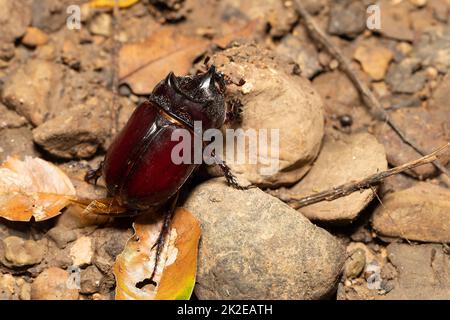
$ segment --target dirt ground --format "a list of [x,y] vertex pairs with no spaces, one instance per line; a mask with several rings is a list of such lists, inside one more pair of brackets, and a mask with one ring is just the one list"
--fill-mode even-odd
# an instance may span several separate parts
[[[269,176],[261,175],[255,166],[230,165],[233,172],[264,190],[231,191],[212,178],[221,175],[217,167],[202,167],[186,185],[181,203],[199,219],[202,229],[197,280],[193,298],[208,299],[450,299],[450,178],[430,163],[388,178],[375,186],[333,201],[324,201],[295,210],[279,202],[295,195],[307,196],[422,157],[370,111],[334,56],[309,34],[292,1],[270,0],[142,0],[113,12],[113,8],[95,8],[80,0],[0,0],[0,164],[10,156],[42,158],[58,166],[70,177],[78,196],[93,199],[106,196],[103,179],[96,187],[83,181],[86,171],[99,165],[112,141],[137,106],[170,71],[180,76],[206,70],[205,57],[236,82],[243,78],[244,86],[229,85],[227,101],[239,101],[243,110],[239,128],[280,128],[280,170]],[[334,0],[301,1],[318,26],[343,53],[359,77],[372,90],[389,116],[426,154],[450,142],[450,0],[382,0],[374,9],[372,1]],[[81,209],[71,205],[59,216],[45,221],[16,222],[0,218],[0,299],[114,299],[116,283],[112,267],[133,233],[132,219],[81,215]],[[380,26],[369,29],[367,23],[372,16],[369,8],[380,13]],[[77,289],[66,285],[73,269],[79,275],[80,283]],[[442,166],[450,171],[450,148],[438,157]]]

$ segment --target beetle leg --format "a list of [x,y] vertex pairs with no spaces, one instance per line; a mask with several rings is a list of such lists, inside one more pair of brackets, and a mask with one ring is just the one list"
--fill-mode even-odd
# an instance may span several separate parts
[[225,163],[225,161],[215,154],[214,149],[211,153],[211,156],[215,163],[216,164],[220,167],[227,181],[228,185],[229,185],[234,188],[241,190],[247,190],[253,188],[257,187],[256,186],[251,184],[247,186],[240,185],[236,178],[232,172],[231,168]]
[[89,183],[91,183],[92,179],[94,181],[94,185],[96,185],[98,180],[102,175],[102,173],[104,161],[101,161],[97,169],[90,169],[85,175],[84,180]]
[[169,232],[171,223],[173,218],[177,202],[179,192],[175,196],[169,209],[165,214],[163,224],[158,237],[156,241],[151,248],[150,251],[156,247],[155,259],[155,263],[150,277],[143,280],[137,283],[136,287],[140,289],[144,287],[145,285],[150,284],[157,286],[157,283],[153,280],[156,274],[157,267],[159,263],[161,254],[165,243],[166,237]]
[[241,101],[238,99],[232,99],[227,102],[226,118],[226,122],[231,123],[241,123],[242,121],[242,109],[243,105]]
[[230,167],[222,160],[223,161],[218,161],[217,164],[219,165],[223,172],[228,184],[232,187],[236,189],[243,190],[247,190],[253,188],[257,187],[256,186],[251,184],[247,186],[240,185],[236,178],[233,174]]

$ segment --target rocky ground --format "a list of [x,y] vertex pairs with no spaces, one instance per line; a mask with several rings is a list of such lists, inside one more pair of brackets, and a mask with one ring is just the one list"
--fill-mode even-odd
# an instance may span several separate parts
[[[182,205],[200,219],[202,230],[195,298],[207,299],[450,299],[450,181],[430,163],[386,179],[379,186],[329,202],[325,201],[296,210],[279,200],[294,195],[307,195],[396,166],[420,157],[387,126],[369,113],[353,85],[339,69],[339,63],[309,36],[291,1],[269,0],[143,0],[121,11],[114,29],[112,9],[94,9],[82,0],[0,0],[0,163],[10,156],[36,156],[55,163],[69,175],[79,195],[91,198],[104,196],[103,181],[97,188],[85,183],[82,178],[87,169],[98,165],[114,136],[115,114],[119,128],[123,126],[135,107],[171,69],[177,74],[204,70],[203,59],[207,55],[216,66],[237,81],[245,79],[244,87],[230,86],[227,98],[240,101],[243,106],[241,128],[280,129],[280,170],[270,175],[260,175],[261,165],[231,165],[239,179],[250,181],[261,188],[241,191],[226,186],[215,167],[204,168],[186,185]],[[373,90],[385,109],[402,130],[423,149],[430,152],[450,141],[450,0],[380,0],[381,30],[366,29],[366,9],[373,1],[301,1],[318,24],[351,61],[356,72]],[[46,221],[22,223],[0,219],[0,299],[114,299],[115,281],[111,267],[133,233],[130,218],[114,219],[83,215],[78,207],[69,207],[58,217]],[[73,31],[66,26],[67,6],[79,4],[82,28]],[[121,70],[115,70],[113,33],[122,48],[118,60]],[[119,98],[115,100],[112,88],[114,72],[119,74]],[[69,286],[73,272],[81,275],[80,287]],[[439,159],[449,169],[450,151]]]

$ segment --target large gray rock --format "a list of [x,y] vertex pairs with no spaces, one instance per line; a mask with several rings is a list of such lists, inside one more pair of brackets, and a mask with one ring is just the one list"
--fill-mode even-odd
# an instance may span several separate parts
[[226,185],[225,181],[221,178],[211,180],[200,185],[191,193],[184,206],[200,220],[202,225],[202,238],[200,246],[199,263],[195,293],[199,299],[318,299],[326,297],[334,290],[342,270],[345,258],[345,249],[332,235],[311,223],[300,214],[279,200],[256,188],[244,191],[234,189]]

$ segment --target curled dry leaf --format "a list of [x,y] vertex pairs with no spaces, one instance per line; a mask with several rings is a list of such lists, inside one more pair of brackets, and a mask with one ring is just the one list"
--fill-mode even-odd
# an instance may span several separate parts
[[157,222],[147,215],[140,216],[134,224],[135,234],[128,242],[124,250],[117,258],[113,269],[116,279],[116,299],[121,300],[180,300],[189,299],[194,288],[197,265],[198,243],[201,233],[199,222],[191,213],[184,209],[178,208],[174,215],[170,230],[166,238],[154,279],[158,286],[148,284],[139,289],[139,284],[149,278],[152,273],[155,261],[156,248],[151,249],[158,237],[162,224],[162,220]]
[[[93,0],[89,3],[91,7],[96,8],[114,8],[116,1],[117,0]],[[141,0],[118,0],[117,3],[119,8],[127,8],[139,2]]]
[[75,189],[67,175],[61,170],[52,164],[48,162],[38,158],[27,157],[22,161],[16,158],[8,157],[0,168],[0,216],[9,220],[16,221],[29,221],[33,216],[36,221],[46,220],[59,214],[61,209],[67,206],[76,193]]

